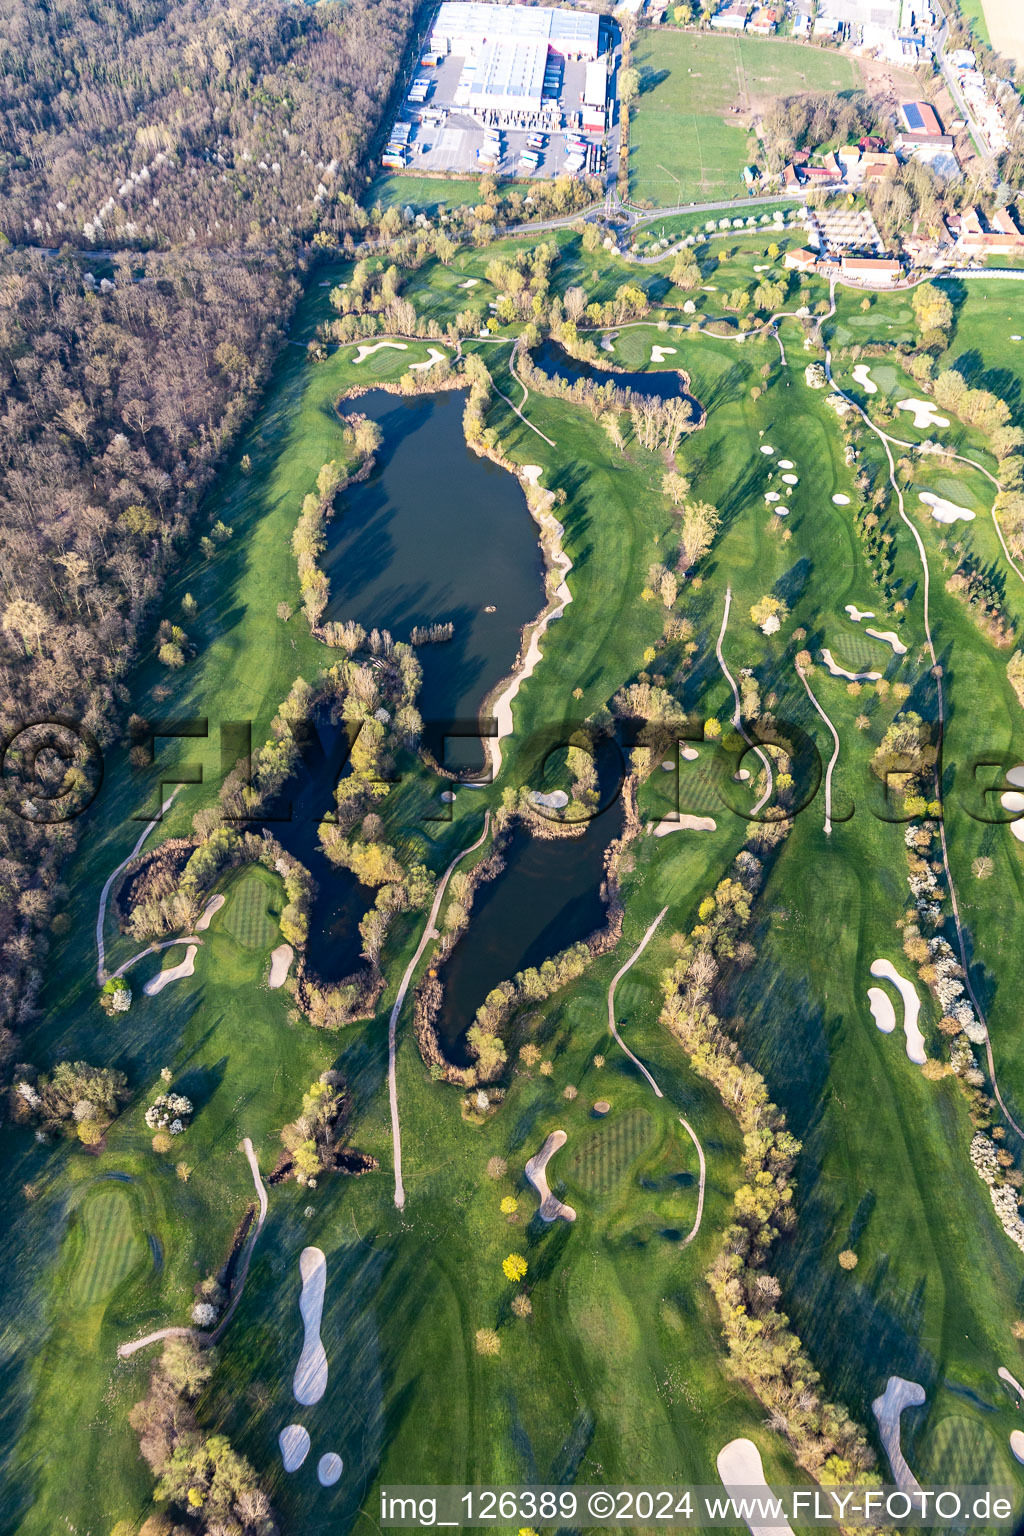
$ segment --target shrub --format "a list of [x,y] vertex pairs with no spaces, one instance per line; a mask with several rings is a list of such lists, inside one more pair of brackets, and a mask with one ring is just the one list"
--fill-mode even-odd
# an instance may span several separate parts
[[858,1265],[858,1256],[853,1250],[847,1249],[840,1252],[838,1259],[839,1264],[844,1270],[851,1271]]
[[532,1304],[528,1295],[524,1292],[519,1292],[513,1298],[511,1304],[511,1308],[515,1316],[519,1318],[525,1318],[532,1314]]
[[159,1154],[164,1154],[168,1152],[172,1145],[171,1137],[165,1132],[157,1132],[152,1139],[152,1147],[154,1151]]
[[172,1093],[158,1095],[145,1114],[146,1125],[152,1130],[167,1130],[171,1136],[180,1134],[184,1131],[193,1113],[193,1105],[188,1098],[181,1094]]
[[518,1253],[510,1253],[502,1263],[503,1271],[507,1279],[513,1283],[516,1283],[525,1277],[528,1267],[525,1257]]
[[476,1331],[475,1342],[477,1353],[483,1356],[496,1356],[500,1353],[501,1343],[499,1336],[495,1330],[487,1328],[481,1328]]
[[507,1164],[505,1159],[499,1156],[494,1156],[489,1159],[486,1170],[489,1177],[493,1180],[499,1180],[503,1178],[507,1171]]

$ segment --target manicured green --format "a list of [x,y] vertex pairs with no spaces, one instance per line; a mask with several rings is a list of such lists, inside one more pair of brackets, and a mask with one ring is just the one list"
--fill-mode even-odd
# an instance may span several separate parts
[[279,936],[278,919],[280,912],[280,901],[273,902],[275,883],[261,870],[249,869],[232,883],[223,918],[225,928],[240,944],[249,949],[267,949]]
[[135,1265],[140,1256],[140,1248],[133,1229],[128,1195],[116,1187],[105,1186],[82,1202],[79,1213],[85,1236],[82,1254],[78,1266],[77,1299],[82,1306],[91,1306],[106,1300]]

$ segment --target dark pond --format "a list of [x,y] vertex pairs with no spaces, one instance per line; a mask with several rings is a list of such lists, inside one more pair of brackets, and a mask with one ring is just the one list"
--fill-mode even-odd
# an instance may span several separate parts
[[494,986],[519,971],[539,964],[603,926],[607,913],[599,893],[604,874],[604,854],[609,843],[621,833],[623,822],[622,802],[618,802],[594,819],[581,839],[541,839],[518,828],[507,847],[505,868],[496,878],[479,889],[472,910],[470,925],[455,947],[444,969],[445,994],[438,1029],[447,1057],[458,1066],[470,1064],[464,1039],[478,1009]]
[[321,820],[335,808],[333,789],[343,771],[340,766],[346,745],[341,728],[320,717],[314,721],[315,737],[304,755],[306,760],[283,790],[272,820],[266,821],[268,831],[311,872],[317,888],[310,915],[307,961],[313,974],[328,985],[337,983],[360,967],[362,943],[358,925],[373,900],[373,891],[361,885],[349,871],[332,865],[322,851],[317,830]]
[[[412,626],[452,621],[453,640],[417,648],[424,675],[419,707],[427,726],[426,741],[439,752],[439,732],[431,722],[463,721],[472,729],[487,692],[511,671],[519,648],[521,630],[544,606],[543,565],[536,528],[517,479],[468,449],[462,433],[463,393],[455,390],[409,400],[378,390],[342,404],[342,410],[362,412],[380,425],[384,439],[374,476],[343,494],[328,530],[329,545],[322,562],[330,581],[329,619],[355,619],[366,627],[387,628],[397,640],[408,640]],[[460,754],[448,748],[446,762],[480,763],[480,750]]]
[[680,398],[689,400],[696,416],[700,416],[701,406],[685,389],[682,374],[672,369],[654,370],[647,372],[614,372],[571,356],[556,342],[548,338],[530,353],[535,365],[551,377],[559,377],[571,384],[580,379],[591,380],[598,384],[612,383],[622,391],[629,389],[636,395],[666,400]]

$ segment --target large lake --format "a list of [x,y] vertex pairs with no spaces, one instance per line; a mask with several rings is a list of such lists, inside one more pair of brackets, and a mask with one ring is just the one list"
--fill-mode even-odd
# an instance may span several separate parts
[[[461,432],[465,396],[460,390],[409,399],[378,390],[340,405],[343,412],[361,412],[379,424],[384,439],[373,476],[343,493],[328,529],[328,548],[322,560],[332,591],[327,619],[356,619],[367,628],[388,628],[396,640],[408,640],[413,626],[452,621],[454,639],[417,649],[425,677],[419,705],[432,750],[440,750],[432,722],[461,721],[474,728],[485,695],[512,670],[519,648],[522,627],[538,614],[544,605],[543,562],[536,528],[517,479],[469,449]],[[448,762],[480,763],[480,752],[448,753]]]

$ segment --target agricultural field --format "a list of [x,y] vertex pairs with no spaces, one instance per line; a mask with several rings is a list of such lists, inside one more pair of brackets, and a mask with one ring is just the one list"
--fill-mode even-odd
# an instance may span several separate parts
[[804,92],[854,90],[861,82],[855,61],[833,52],[782,41],[657,30],[641,33],[635,48],[633,61],[640,74],[640,93],[630,112],[630,196],[664,206],[745,195],[740,171],[756,154],[756,142],[748,135],[752,120],[774,97]]

